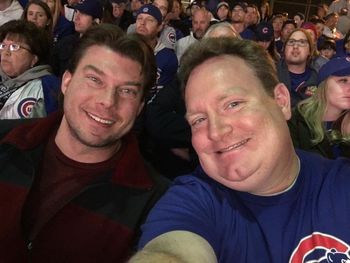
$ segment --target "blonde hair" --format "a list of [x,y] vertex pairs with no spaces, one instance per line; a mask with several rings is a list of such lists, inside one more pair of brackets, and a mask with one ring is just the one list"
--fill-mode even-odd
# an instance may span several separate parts
[[334,121],[332,129],[329,131],[327,131],[323,121],[323,117],[327,109],[327,101],[326,90],[328,86],[327,78],[319,84],[314,94],[310,97],[302,101],[297,105],[297,109],[304,118],[311,132],[311,142],[315,145],[323,141],[326,135],[330,142],[345,142],[350,143],[350,132],[348,132],[346,128],[350,125],[350,121],[348,116],[350,112],[350,109],[342,112],[338,118]]

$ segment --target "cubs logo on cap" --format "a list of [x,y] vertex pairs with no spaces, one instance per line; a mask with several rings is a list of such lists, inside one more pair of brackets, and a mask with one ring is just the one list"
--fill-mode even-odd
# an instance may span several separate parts
[[161,24],[162,22],[162,15],[160,11],[157,7],[152,4],[145,4],[138,10],[137,15],[138,16],[140,14],[147,14],[153,16],[158,22],[158,24]]

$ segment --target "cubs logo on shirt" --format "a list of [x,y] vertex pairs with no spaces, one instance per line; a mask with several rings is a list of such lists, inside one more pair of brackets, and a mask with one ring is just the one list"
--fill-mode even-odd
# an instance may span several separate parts
[[26,98],[19,102],[17,110],[18,110],[18,114],[21,118],[25,118],[29,116],[32,111],[33,107],[37,101],[37,99],[35,98]]
[[309,263],[313,262],[326,263],[350,263],[350,246],[341,240],[333,236],[318,232],[315,232],[310,235],[302,239],[299,243],[297,247],[293,252],[291,257],[288,263]]

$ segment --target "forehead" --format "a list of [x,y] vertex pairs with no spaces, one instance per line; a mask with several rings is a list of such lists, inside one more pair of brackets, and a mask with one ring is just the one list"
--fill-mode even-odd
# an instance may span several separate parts
[[106,46],[98,45],[93,45],[86,49],[77,66],[77,69],[83,67],[88,64],[93,65],[108,73],[109,70],[114,75],[118,72],[128,72],[129,75],[133,75],[141,76],[141,65],[136,61],[117,52]]
[[152,16],[148,14],[141,13],[136,17],[139,18],[150,20],[157,22],[157,20]]
[[234,6],[232,10],[237,11],[244,11],[242,7],[238,5],[237,5],[235,6]]
[[6,41],[20,42],[27,43],[27,39],[23,36],[19,34],[15,33],[13,33],[9,32],[5,37],[3,41],[5,42]]
[[251,13],[255,13],[256,11],[257,10],[253,7],[249,7],[251,6],[247,7],[247,12]]
[[297,39],[303,39],[307,40],[307,38],[304,32],[300,31],[297,31],[293,33],[290,35],[290,38]]
[[[264,91],[261,81],[257,78],[253,69],[242,59],[238,57],[230,55],[221,56],[209,59],[195,68],[191,73],[187,82],[185,92],[186,105],[195,103],[205,97],[205,101],[216,100],[225,96],[233,94],[243,96],[257,96],[257,94],[262,94]],[[248,78],[250,82],[246,82]]]
[[45,13],[45,10],[40,6],[34,3],[33,3],[29,5],[28,10],[29,11],[38,11],[44,13]]
[[156,0],[152,3],[156,6],[163,6],[168,7],[168,1],[166,0]]
[[283,28],[283,30],[288,30],[295,29],[295,28],[294,24],[286,24]]
[[207,20],[207,18],[204,12],[205,11],[199,10],[195,12],[193,16],[193,20],[196,21],[203,21]]
[[283,18],[279,17],[276,17],[273,21],[272,23],[283,23]]

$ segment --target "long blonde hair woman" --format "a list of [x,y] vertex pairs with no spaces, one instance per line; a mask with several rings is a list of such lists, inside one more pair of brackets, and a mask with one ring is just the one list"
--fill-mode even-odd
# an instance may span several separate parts
[[318,87],[313,96],[299,103],[293,113],[292,119],[289,122],[291,133],[295,146],[302,149],[314,151],[319,153],[329,158],[335,158],[339,156],[345,156],[350,157],[350,57],[334,58],[328,62],[320,69],[318,77]]

